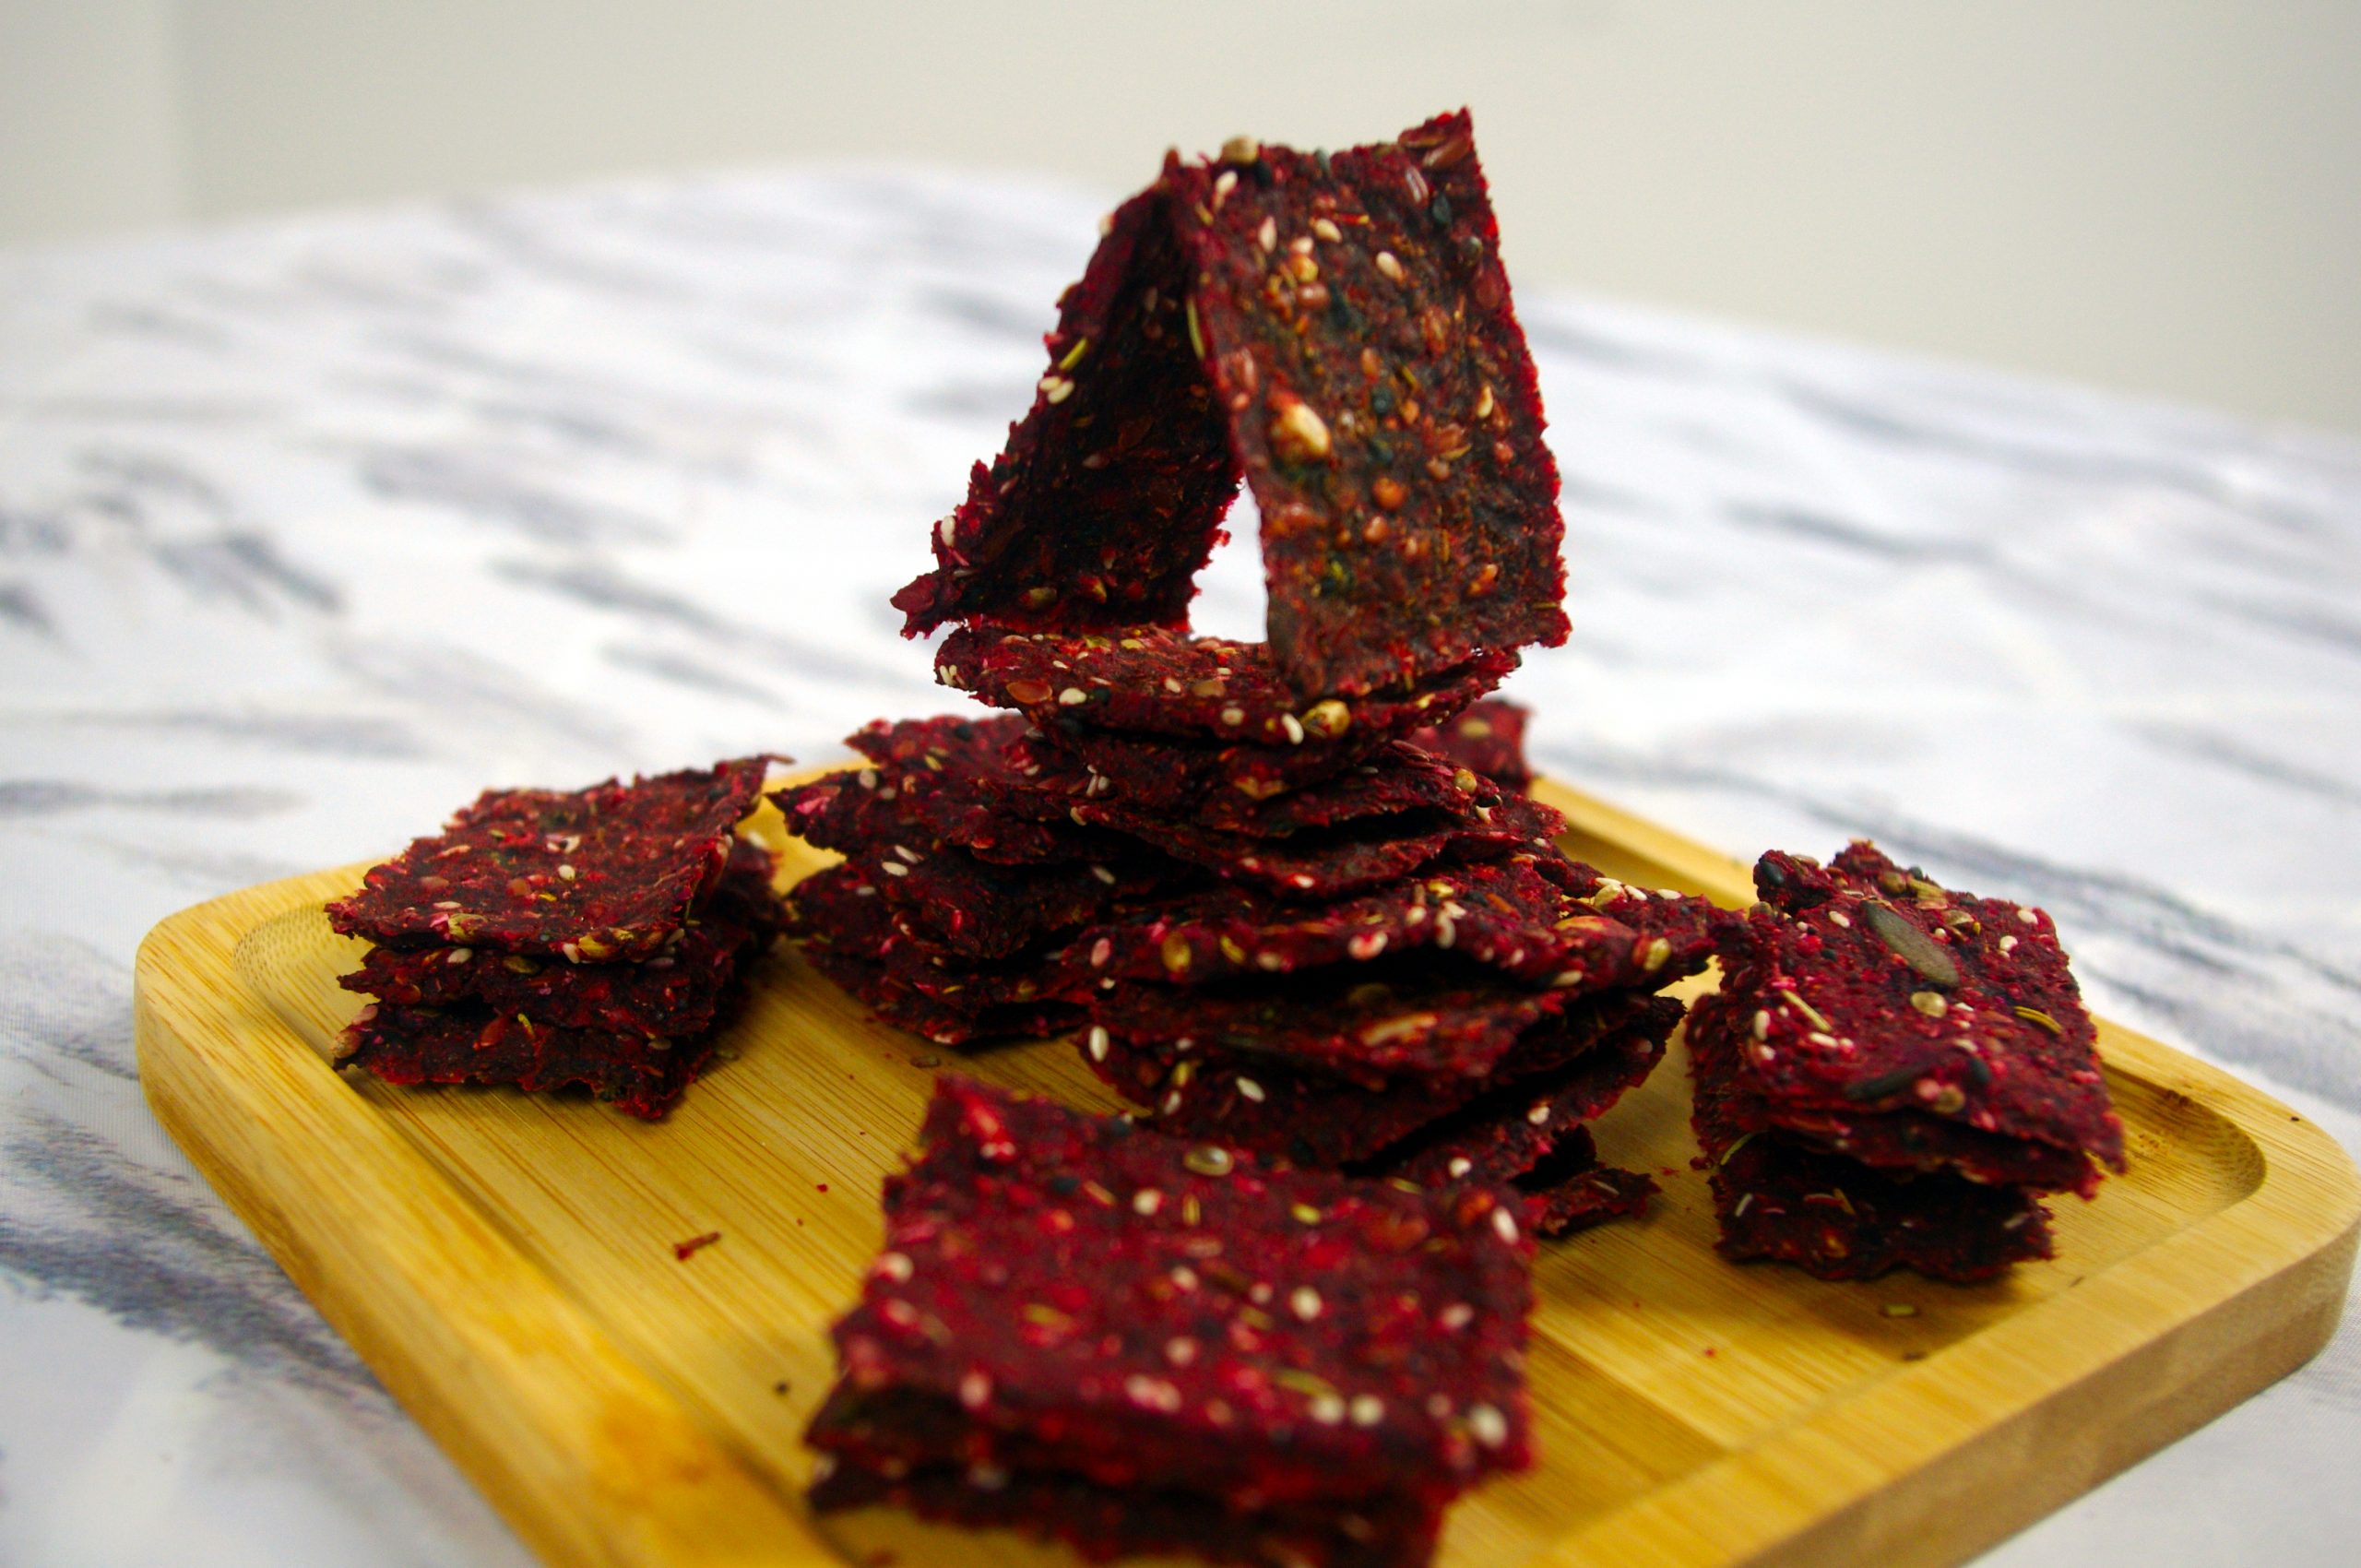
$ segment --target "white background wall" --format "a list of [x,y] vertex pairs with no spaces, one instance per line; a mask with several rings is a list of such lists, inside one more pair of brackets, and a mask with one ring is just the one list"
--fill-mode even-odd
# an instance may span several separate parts
[[916,159],[1054,171],[1116,195],[1150,176],[1166,144],[1206,149],[1239,129],[1308,146],[1370,139],[1447,105],[1472,104],[1518,276],[2361,432],[2361,0],[1510,0],[1465,7],[1436,0],[1196,0],[1192,4],[841,0],[0,0],[0,240],[53,237],[287,208],[678,168],[815,158]]

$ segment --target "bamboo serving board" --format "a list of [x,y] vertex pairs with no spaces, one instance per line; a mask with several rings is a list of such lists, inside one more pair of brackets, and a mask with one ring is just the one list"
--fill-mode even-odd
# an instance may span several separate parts
[[[662,1124],[644,1124],[589,1100],[483,1089],[401,1090],[337,1074],[325,1052],[361,1001],[333,984],[361,949],[329,932],[318,905],[358,883],[359,866],[266,885],[186,910],[155,928],[137,956],[136,1028],[145,1092],[159,1119],[312,1300],[546,1562],[569,1564],[1064,1564],[1073,1558],[1003,1532],[953,1532],[880,1509],[815,1522],[801,1503],[811,1459],[797,1439],[834,1372],[826,1324],[852,1301],[880,1236],[878,1185],[910,1144],[936,1072],[945,1065],[1104,1111],[1118,1104],[1062,1041],[960,1057],[883,1025],[783,948],[768,958],[724,1060]],[[1717,1258],[1679,1051],[1597,1127],[1606,1159],[1657,1173],[1665,1190],[1645,1216],[1542,1246],[1530,1368],[1540,1467],[1472,1493],[1453,1510],[1439,1561],[1447,1568],[1542,1565],[1951,1564],[2009,1534],[2293,1370],[2330,1338],[2354,1263],[2361,1185],[2341,1147],[2301,1117],[2216,1069],[2105,1023],[2100,1037],[2133,1165],[2094,1202],[2058,1201],[2058,1258],[1983,1288],[1940,1287],[1906,1274],[1849,1286]],[[1569,850],[1623,880],[1749,902],[1747,873],[1732,861],[1584,796],[1544,783],[1536,792],[1570,815]],[[779,837],[769,809],[753,828],[782,843],[790,878],[833,860]],[[720,1238],[682,1259],[674,1245],[718,1231]]]

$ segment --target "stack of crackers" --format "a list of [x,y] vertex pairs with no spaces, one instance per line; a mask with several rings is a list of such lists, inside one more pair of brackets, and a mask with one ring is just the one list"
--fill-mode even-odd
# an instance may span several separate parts
[[343,986],[375,997],[343,1034],[342,1060],[392,1084],[505,1084],[534,1091],[580,1086],[636,1117],[660,1118],[712,1058],[716,1036],[741,1002],[745,970],[783,925],[770,851],[733,832],[756,803],[771,762],[760,756],[622,784],[612,780],[577,791],[488,791],[445,827],[368,873],[361,890],[327,907],[335,930],[375,944]]
[[[1235,143],[1217,160],[1180,163],[1117,211],[1082,280],[1066,295],[1034,405],[932,539],[936,567],[896,596],[912,635],[954,624],[936,652],[937,678],[1007,715],[876,726],[853,740],[871,766],[777,796],[790,829],[847,860],[796,890],[793,932],[815,962],[885,1016],[947,1044],[1071,1028],[1099,1073],[1172,1132],[1317,1166],[1429,1182],[1518,1181],[1545,1233],[1636,1207],[1652,1183],[1598,1165],[1584,1125],[1656,1064],[1681,1008],[1655,993],[1706,962],[1714,916],[1703,901],[1620,886],[1556,848],[1563,819],[1524,795],[1521,711],[1485,699],[1529,646],[1565,638],[1557,475],[1465,115],[1445,115],[1385,144],[1329,155]],[[1241,477],[1260,509],[1270,635],[1259,644],[1190,635],[1185,607]]]
[[1828,865],[1778,851],[1763,856],[1754,874],[1762,903],[1727,934],[1720,992],[1697,1003],[1687,1032],[1696,1085],[1695,1126],[1707,1159],[1726,1255],[1782,1259],[1826,1278],[1869,1277],[1898,1265],[1955,1282],[1990,1277],[2018,1261],[2052,1255],[2044,1192],[2094,1193],[2102,1165],[2124,1168],[2123,1133],[2104,1086],[2093,1027],[2049,918],[2038,909],[1949,890],[1857,841]]

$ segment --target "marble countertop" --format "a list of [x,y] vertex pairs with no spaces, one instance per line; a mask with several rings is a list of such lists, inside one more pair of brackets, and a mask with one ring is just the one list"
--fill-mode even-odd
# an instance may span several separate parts
[[[46,1563],[522,1564],[524,1550],[215,1199],[143,1109],[132,1063],[128,963],[143,932],[175,909],[245,884],[386,852],[491,781],[563,784],[773,747],[820,761],[860,721],[955,707],[885,603],[1040,373],[1038,338],[1095,238],[1097,203],[1020,181],[862,172],[679,181],[323,218],[0,257],[0,1561]],[[2247,1075],[2361,1146],[2361,444],[1531,291],[1522,299],[1566,481],[1575,637],[1517,675],[1542,767],[1746,858],[1773,844],[1823,854],[1864,832],[1946,881],[2049,908],[2095,1007]],[[2299,1373],[1999,1549],[1996,1564],[2344,1562],[2361,1531],[2361,1328]],[[1200,624],[1255,636],[1258,574],[1234,549],[1211,572]]]

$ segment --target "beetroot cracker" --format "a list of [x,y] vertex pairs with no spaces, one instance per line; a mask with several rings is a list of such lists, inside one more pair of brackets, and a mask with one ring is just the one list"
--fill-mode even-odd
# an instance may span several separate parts
[[1047,339],[1051,366],[998,458],[973,469],[967,499],[938,525],[931,541],[937,566],[894,595],[911,636],[955,620],[1020,628],[1078,631],[1139,624],[1185,625],[1187,603],[1237,491],[1240,470],[1191,338],[1188,267],[1160,184],[1120,207],[1082,279],[1061,298],[1059,327]]
[[[341,1038],[340,1064],[360,1067],[388,1084],[510,1086],[536,1093],[581,1087],[629,1114],[650,1121],[664,1116],[709,1062],[715,1050],[715,1029],[674,1040],[598,1029],[563,1028],[474,1003],[450,1007],[369,1005]],[[742,995],[742,986],[733,985],[721,998],[715,1023],[725,1023]]]
[[996,964],[966,966],[945,963],[931,944],[900,929],[896,915],[861,868],[848,864],[812,874],[793,888],[787,932],[817,968],[889,1023],[945,1045],[962,1046],[992,1039],[1031,1038],[1060,1033],[1082,1016],[1058,954],[1037,949]]
[[1569,1134],[1602,1114],[1653,1070],[1664,1054],[1668,1029],[1621,1031],[1560,1068],[1506,1085],[1378,1157],[1374,1170],[1428,1185],[1464,1181],[1509,1182],[1525,1175],[1556,1151]]
[[759,845],[741,838],[716,889],[661,954],[643,961],[583,964],[455,947],[370,949],[358,971],[339,979],[341,986],[396,1004],[442,1006],[481,1002],[497,1014],[525,1014],[557,1027],[670,1038],[699,1033],[713,1022],[719,1000],[740,968],[778,932],[785,914],[772,885],[773,856]]
[[1498,233],[1466,114],[1439,116],[1392,142],[1323,156],[1269,147],[1243,169],[1168,164],[1166,182],[1198,221],[1176,220],[1201,281],[1192,296],[1217,397],[1229,412],[1232,445],[1261,510],[1271,645],[1288,679],[1305,692],[1364,692],[1453,667],[1479,649],[1564,641],[1557,469],[1544,443],[1537,385],[1498,253]]
[[1727,918],[1700,897],[1655,895],[1608,879],[1551,848],[1475,863],[1431,868],[1418,878],[1321,905],[1302,904],[1227,889],[1162,903],[1093,929],[1077,944],[1092,969],[1108,975],[1199,983],[1249,974],[1289,974],[1336,965],[1358,965],[1412,951],[1445,953],[1530,983],[1576,994],[1627,988],[1655,990],[1703,968]]
[[1315,1505],[1224,1508],[1199,1493],[1142,1487],[1106,1488],[1069,1473],[1005,1471],[992,1466],[936,1465],[908,1467],[895,1476],[822,1455],[810,1501],[819,1513],[878,1505],[897,1506],[929,1518],[972,1527],[1007,1527],[1042,1539],[1062,1540],[1094,1563],[1133,1555],[1189,1554],[1245,1568],[1416,1568],[1430,1560],[1441,1523],[1441,1509],[1414,1499],[1381,1496],[1344,1511]]
[[773,759],[758,756],[623,783],[612,780],[577,791],[491,790],[454,817],[443,834],[415,840],[399,857],[372,869],[356,893],[327,907],[335,930],[396,947],[445,944],[589,962],[646,956],[660,950],[720,873],[729,856],[735,825],[753,809]]
[[1532,1025],[1563,1012],[1573,999],[1569,992],[1525,988],[1446,956],[1415,955],[1380,964],[1328,967],[1310,971],[1194,987],[1126,982],[1095,995],[1092,1016],[1115,1034],[1148,1048],[1175,1047],[1184,1040],[1264,1055],[1305,1071],[1320,1071],[1374,1087],[1401,1076],[1447,1078],[1488,1076]]
[[1597,1159],[1593,1143],[1586,1130],[1575,1129],[1560,1141],[1548,1158],[1518,1180],[1517,1188],[1525,1194],[1526,1228],[1545,1239],[1557,1239],[1612,1219],[1643,1213],[1649,1198],[1658,1190],[1655,1180],[1644,1174],[1606,1166]]
[[1750,1015],[1746,1071],[1764,1099],[1777,1105],[1860,1116],[1900,1109],[2123,1166],[2122,1127],[2110,1108],[2095,1049],[2095,1033],[2050,921],[2035,909],[1940,889],[1863,844],[1853,845],[1830,867],[1774,852],[1756,870],[1764,905],[1731,929],[1723,994]]
[[1410,1076],[1370,1087],[1275,1060],[1268,1054],[1192,1041],[1188,1051],[1132,1041],[1096,1023],[1078,1037],[1086,1060],[1106,1082],[1152,1113],[1157,1130],[1283,1158],[1301,1167],[1332,1168],[1372,1161],[1502,1085],[1534,1080],[1628,1036],[1662,1043],[1681,1016],[1681,1005],[1668,999],[1619,992],[1545,1016],[1520,1035],[1487,1076],[1438,1079]]
[[1271,655],[1298,694],[1353,695],[1418,683],[1489,652],[1565,640],[1558,471],[1545,444],[1536,382],[1501,264],[1488,190],[1465,113],[1440,116],[1392,141],[1329,155],[1235,143],[1219,162],[1169,162],[1157,183],[1122,207],[1047,341],[1052,366],[999,460],[974,474],[967,501],[936,530],[936,568],[896,595],[913,636],[948,621],[1067,633],[1183,624],[1188,593],[1241,471],[1261,510]]
[[1463,766],[1509,790],[1527,790],[1533,776],[1525,753],[1525,737],[1531,712],[1521,705],[1502,698],[1487,698],[1472,704],[1457,716],[1410,734],[1409,740],[1457,766]]
[[1485,1476],[1531,1463],[1522,1364],[1530,1253],[1511,1192],[1473,1184],[1433,1194],[1285,1168],[948,1076],[938,1081],[918,1163],[885,1184],[885,1247],[869,1272],[861,1301],[835,1326],[844,1377],[806,1437],[833,1461],[824,1490],[848,1467],[885,1479],[954,1467],[984,1485],[1074,1481],[1121,1497],[1185,1494],[1205,1516],[1311,1512],[1353,1539],[1349,1519],[1414,1521]]
[[1782,1130],[1749,1134],[1726,1115],[1727,1088],[1739,1073],[1738,1031],[1706,1027],[1693,1016],[1689,1038],[1698,1088],[1695,1125],[1707,1160],[1720,1228],[1719,1250],[1733,1259],[1767,1258],[1789,1263],[1824,1279],[1869,1278],[1903,1265],[1933,1278],[1965,1283],[1994,1277],[2013,1264],[2052,1255],[2047,1215],[2040,1202],[2023,1187],[1988,1185],[1950,1173],[1886,1172],[1794,1140]]
[[937,679],[996,707],[1018,709],[1038,722],[1065,719],[1106,731],[1265,745],[1340,749],[1359,754],[1384,740],[1445,720],[1489,690],[1519,663],[1514,652],[1486,653],[1415,688],[1306,703],[1282,677],[1268,645],[1188,636],[1148,625],[1109,634],[1018,634],[971,626],[955,629],[936,652]]

